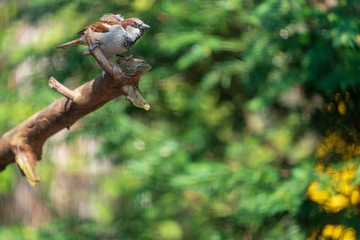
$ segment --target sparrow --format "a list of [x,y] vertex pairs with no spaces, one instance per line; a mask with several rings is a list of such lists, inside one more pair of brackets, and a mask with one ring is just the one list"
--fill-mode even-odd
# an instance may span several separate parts
[[[65,50],[70,47],[77,45],[88,45],[84,35],[85,31],[89,28],[93,31],[93,36],[98,40],[98,45],[105,57],[116,55],[123,56],[120,54],[130,49],[143,34],[145,29],[151,28],[141,20],[137,18],[131,18],[125,19],[121,15],[108,13],[102,16],[99,21],[91,25],[84,28],[78,33],[82,36],[74,40],[58,46],[56,48]],[[83,53],[84,57],[91,54],[90,50],[85,50]]]

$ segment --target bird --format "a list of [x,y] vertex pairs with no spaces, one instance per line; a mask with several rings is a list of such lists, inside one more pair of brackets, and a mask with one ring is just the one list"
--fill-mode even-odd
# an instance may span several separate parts
[[[84,35],[86,30],[89,28],[93,31],[93,35],[98,42],[98,45],[105,57],[113,56],[115,55],[122,56],[121,53],[125,52],[130,49],[143,34],[145,30],[151,27],[138,18],[134,17],[126,19],[119,14],[108,13],[102,16],[99,21],[82,29],[78,34],[82,36],[76,39],[55,47],[64,50],[76,45],[88,45]],[[83,53],[84,56],[91,55],[90,50],[85,50]]]

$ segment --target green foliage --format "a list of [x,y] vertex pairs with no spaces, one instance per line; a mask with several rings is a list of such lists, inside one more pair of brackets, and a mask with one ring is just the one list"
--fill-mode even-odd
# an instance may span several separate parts
[[[140,87],[152,110],[147,112],[137,109],[124,101],[114,101],[88,116],[66,137],[70,146],[83,136],[97,142],[97,161],[110,160],[111,169],[95,177],[95,184],[88,189],[89,219],[76,219],[76,214],[62,213],[48,195],[55,190],[51,183],[56,180],[57,171],[75,175],[83,170],[83,177],[94,178],[82,165],[86,165],[86,156],[76,155],[77,145],[71,158],[76,163],[69,169],[59,169],[49,159],[58,157],[50,154],[55,144],[49,143],[44,159],[39,165],[45,172],[40,198],[60,217],[44,227],[21,230],[17,225],[0,229],[0,238],[13,239],[57,239],[303,239],[327,224],[336,222],[359,229],[360,223],[351,209],[340,218],[323,212],[319,207],[306,199],[306,191],[311,182],[320,178],[314,168],[319,160],[314,154],[317,143],[329,130],[338,129],[343,135],[357,135],[358,123],[356,103],[359,95],[360,64],[359,45],[360,5],[355,1],[341,1],[331,8],[311,5],[304,0],[238,1],[233,0],[211,1],[126,1],[111,0],[104,3],[86,0],[68,1],[12,1],[0,4],[0,83],[0,131],[4,132],[28,117],[37,110],[48,105],[58,95],[48,88],[46,82],[51,75],[73,88],[99,74],[101,70],[92,57],[81,57],[83,47],[72,48],[66,51],[57,50],[52,47],[71,39],[79,29],[98,19],[103,13],[120,11],[125,17],[138,16],[152,26],[130,52],[135,56],[145,58],[154,68],[142,77]],[[326,107],[338,92],[350,94],[345,115],[336,111],[330,112]],[[0,174],[0,193],[9,194],[15,186],[15,176],[8,169]],[[32,33],[17,29],[25,26],[25,20],[30,21]],[[324,177],[322,182],[326,185],[331,181]],[[334,163],[342,161],[334,155]],[[78,195],[74,189],[72,195]]]

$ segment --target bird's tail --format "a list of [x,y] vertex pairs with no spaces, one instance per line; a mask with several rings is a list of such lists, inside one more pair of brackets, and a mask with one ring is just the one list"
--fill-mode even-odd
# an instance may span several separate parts
[[74,40],[63,44],[55,47],[55,48],[62,49],[64,50],[69,48],[70,47],[77,45],[85,45],[82,39],[80,38],[78,38]]

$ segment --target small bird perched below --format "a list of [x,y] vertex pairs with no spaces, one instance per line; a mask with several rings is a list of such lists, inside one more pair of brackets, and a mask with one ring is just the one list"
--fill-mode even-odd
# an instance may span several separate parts
[[[106,57],[115,55],[119,55],[124,52],[130,49],[135,43],[143,34],[145,29],[150,28],[150,26],[146,24],[141,20],[137,18],[124,19],[121,15],[108,13],[101,17],[100,21],[86,27],[79,32],[82,36],[74,40],[64,44],[58,46],[55,48],[62,49],[66,49],[73,46],[78,45],[88,45],[84,35],[85,31],[89,28],[93,31],[93,35],[98,41],[100,48],[102,52]],[[82,54],[86,56],[91,54],[89,50],[85,50]]]

